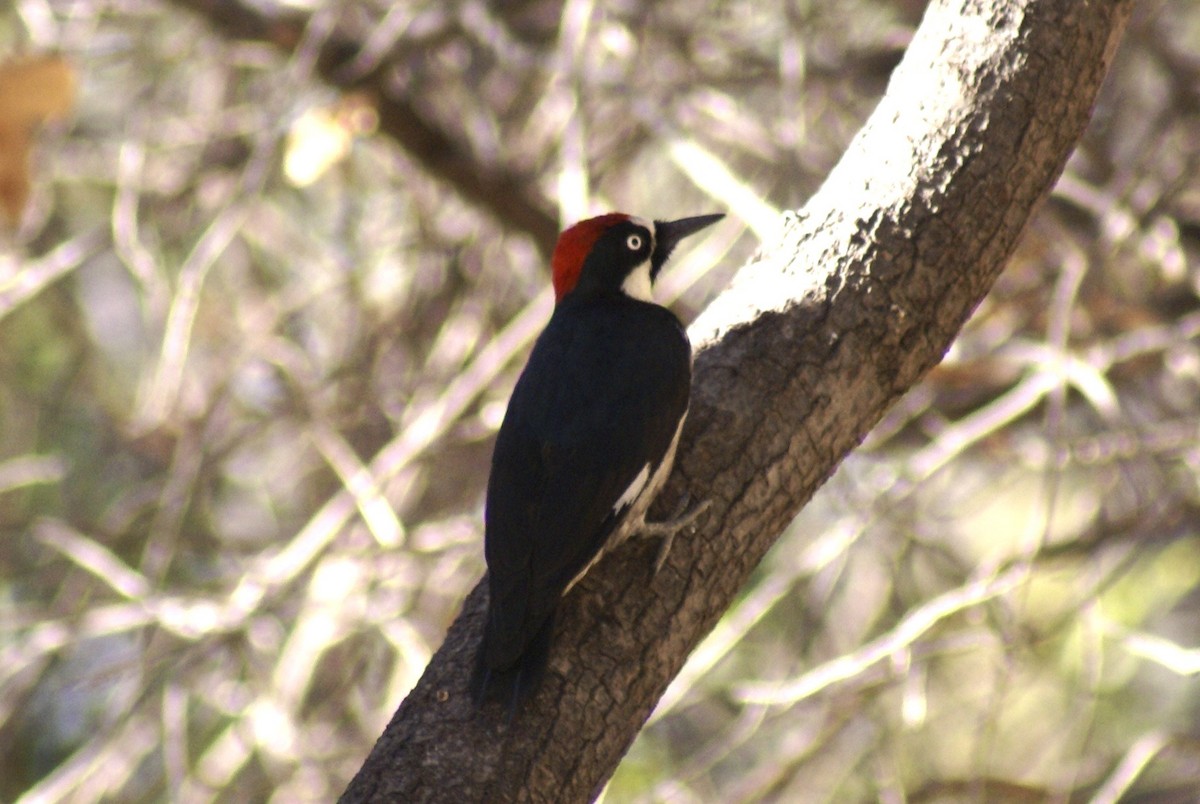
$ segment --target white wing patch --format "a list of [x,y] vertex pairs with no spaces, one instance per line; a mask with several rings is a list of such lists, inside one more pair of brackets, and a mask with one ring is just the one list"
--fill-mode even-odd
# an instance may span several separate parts
[[616,502],[613,508],[614,514],[618,514],[633,503],[637,499],[644,489],[649,479],[650,465],[648,462],[635,478],[626,490]]
[[644,518],[646,511],[670,473],[687,411],[681,419],[671,444],[651,479],[650,464],[646,464],[614,505],[613,514],[620,516],[623,510],[632,506],[628,517],[615,532],[610,535],[607,543],[600,548],[587,564],[571,581],[563,591],[563,595],[570,591],[573,587],[601,557],[605,552],[631,535],[644,525]]

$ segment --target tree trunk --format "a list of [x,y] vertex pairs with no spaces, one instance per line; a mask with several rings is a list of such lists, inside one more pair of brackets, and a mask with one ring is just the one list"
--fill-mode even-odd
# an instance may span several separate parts
[[476,586],[417,686],[404,701],[343,797],[343,801],[432,801],[585,800],[598,794],[688,654],[721,616],[782,530],[891,405],[937,362],[1001,271],[1031,214],[1052,186],[1084,128],[1133,0],[947,0],[931,5],[884,98],[826,182],[801,211],[784,216],[777,238],[764,246],[690,330],[697,351],[691,412],[680,445],[676,470],[656,510],[671,510],[682,493],[713,503],[692,533],[680,533],[661,573],[652,573],[656,544],[636,539],[600,563],[564,600],[546,681],[530,707],[509,724],[500,706],[476,712],[465,692],[472,656],[479,638],[486,591]]

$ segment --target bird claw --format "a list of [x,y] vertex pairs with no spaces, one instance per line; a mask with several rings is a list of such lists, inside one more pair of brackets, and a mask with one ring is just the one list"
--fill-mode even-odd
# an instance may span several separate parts
[[712,500],[705,500],[688,508],[690,497],[685,495],[681,500],[674,514],[670,519],[659,522],[644,522],[640,532],[644,536],[653,537],[658,536],[662,538],[656,559],[654,569],[655,576],[661,570],[665,563],[675,536],[680,531],[692,525],[711,505]]

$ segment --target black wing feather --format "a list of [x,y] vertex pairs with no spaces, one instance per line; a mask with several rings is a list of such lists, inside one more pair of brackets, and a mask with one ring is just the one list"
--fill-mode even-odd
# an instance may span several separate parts
[[487,497],[485,551],[489,572],[489,613],[476,676],[477,697],[484,697],[500,675],[518,670],[517,684],[528,684],[544,662],[553,614],[565,588],[602,548],[622,519],[613,506],[648,463],[652,474],[669,447],[687,407],[690,382],[690,347],[680,322],[665,308],[622,297],[561,304],[536,344],[514,392],[495,447]]

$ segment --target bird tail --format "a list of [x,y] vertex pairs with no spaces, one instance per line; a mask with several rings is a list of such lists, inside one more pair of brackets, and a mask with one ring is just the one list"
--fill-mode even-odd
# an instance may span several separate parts
[[488,657],[495,650],[489,650],[489,642],[495,639],[489,618],[477,653],[470,685],[471,694],[476,707],[482,707],[485,703],[495,700],[507,705],[510,720],[532,697],[545,675],[555,617],[552,611],[539,629],[529,641],[515,661],[505,666],[495,667]]

